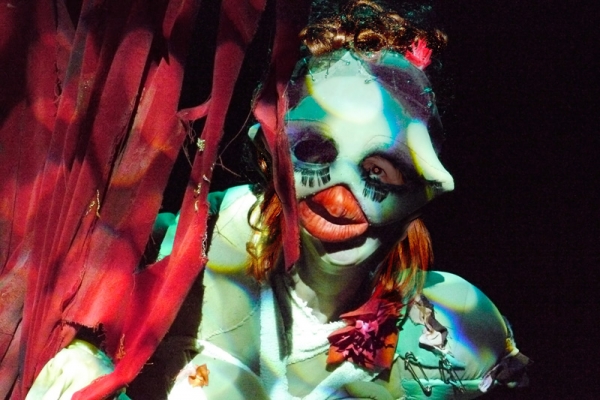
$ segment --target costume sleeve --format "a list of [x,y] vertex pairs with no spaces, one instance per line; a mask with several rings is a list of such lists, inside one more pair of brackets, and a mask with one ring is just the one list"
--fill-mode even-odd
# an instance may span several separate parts
[[[74,340],[70,345],[63,349],[44,366],[27,395],[26,400],[69,400],[75,392],[81,389],[97,378],[113,371],[114,366],[111,360],[101,351],[94,346],[81,340]],[[114,398],[121,400],[130,399],[123,392]]]
[[222,399],[235,400],[251,399],[256,400],[268,400],[268,396],[264,390],[259,378],[251,369],[229,353],[217,346],[207,341],[199,341],[200,352],[179,374],[175,380],[175,384],[169,394],[168,400],[186,400],[192,398],[200,400]]

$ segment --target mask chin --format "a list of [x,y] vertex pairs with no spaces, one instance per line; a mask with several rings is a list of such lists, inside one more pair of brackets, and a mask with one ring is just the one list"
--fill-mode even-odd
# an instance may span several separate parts
[[417,215],[416,214],[403,221],[378,227],[372,226],[362,235],[342,242],[328,242],[322,241],[313,236],[302,227],[301,232],[302,248],[321,260],[325,266],[332,269],[328,272],[335,273],[341,267],[349,267],[368,264],[374,267],[379,264],[394,246],[406,237],[407,227]]
[[326,268],[331,268],[330,273],[335,273],[341,267],[349,267],[361,265],[375,254],[380,248],[382,243],[380,239],[364,235],[360,237],[351,239],[343,242],[324,242],[314,237],[304,229],[301,229],[301,237],[303,249],[322,261],[322,266]]

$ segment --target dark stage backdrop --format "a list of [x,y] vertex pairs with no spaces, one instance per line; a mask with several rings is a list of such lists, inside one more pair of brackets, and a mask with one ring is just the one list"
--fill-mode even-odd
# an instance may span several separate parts
[[[437,1],[436,12],[440,27],[449,35],[450,42],[441,59],[443,80],[436,87],[447,136],[441,159],[455,178],[456,190],[431,204],[424,217],[433,237],[436,260],[434,268],[459,274],[482,289],[511,321],[521,350],[536,362],[530,370],[531,387],[518,391],[497,391],[489,399],[594,399],[599,391],[599,377],[598,282],[596,270],[600,264],[600,252],[596,245],[600,236],[599,190],[600,172],[596,156],[599,150],[597,101],[598,37],[591,6],[581,2],[525,1],[474,1]],[[252,93],[265,72],[271,32],[268,20],[271,10],[267,15],[243,69],[226,128],[226,135],[234,141],[223,151],[222,162],[213,180],[215,191],[257,178],[241,161]],[[193,53],[190,57],[182,106],[196,105],[208,97],[212,49],[204,46],[215,33],[217,2],[207,1],[202,5],[207,20],[199,22]],[[165,198],[164,210],[178,209],[182,184],[186,181],[186,155],[182,153]]]
[[600,393],[597,344],[600,336],[596,327],[599,281],[596,275],[600,260],[597,243],[600,236],[600,190],[596,189],[600,176],[597,99],[598,41],[597,30],[592,28],[593,8],[580,2],[531,1],[444,1],[439,9],[451,40],[445,71],[454,82],[453,99],[444,120],[448,137],[442,158],[457,181],[455,192],[433,204],[425,219],[433,234],[437,268],[458,273],[477,285],[492,298],[513,324],[519,347],[536,362],[531,371],[531,388],[518,394],[501,393],[497,399],[596,399]]

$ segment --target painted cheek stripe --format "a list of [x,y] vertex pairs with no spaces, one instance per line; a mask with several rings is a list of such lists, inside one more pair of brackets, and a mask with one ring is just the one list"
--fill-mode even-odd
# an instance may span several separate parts
[[301,201],[298,208],[300,221],[302,225],[311,235],[320,240],[327,242],[342,242],[359,236],[365,232],[368,227],[368,223],[356,199],[348,189],[338,185],[322,191],[313,196]]

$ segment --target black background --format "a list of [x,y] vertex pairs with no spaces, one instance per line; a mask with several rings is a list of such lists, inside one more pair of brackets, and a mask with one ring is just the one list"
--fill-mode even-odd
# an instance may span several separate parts
[[[441,59],[443,79],[440,99],[447,138],[441,157],[444,164],[454,177],[457,189],[430,204],[423,217],[433,237],[436,260],[434,268],[459,274],[483,290],[512,322],[519,348],[536,362],[530,370],[530,388],[516,391],[501,390],[489,395],[490,399],[594,399],[600,391],[600,337],[597,326],[598,280],[596,276],[600,253],[596,246],[600,233],[599,191],[600,171],[595,158],[599,149],[597,99],[598,45],[596,10],[582,2],[524,1],[447,1],[434,2],[439,25],[449,36],[450,42]],[[208,97],[212,54],[219,3],[205,0],[188,66],[182,107],[198,104]],[[226,137],[232,138],[243,131],[252,93],[266,70],[270,34],[268,19],[272,12],[272,3],[243,69],[226,128]],[[243,176],[237,177],[218,167],[213,185],[218,189],[254,178],[240,162],[243,140],[235,140],[223,154],[223,164]],[[178,186],[185,182],[185,162],[183,158],[175,171],[164,208],[176,209],[180,200]]]

